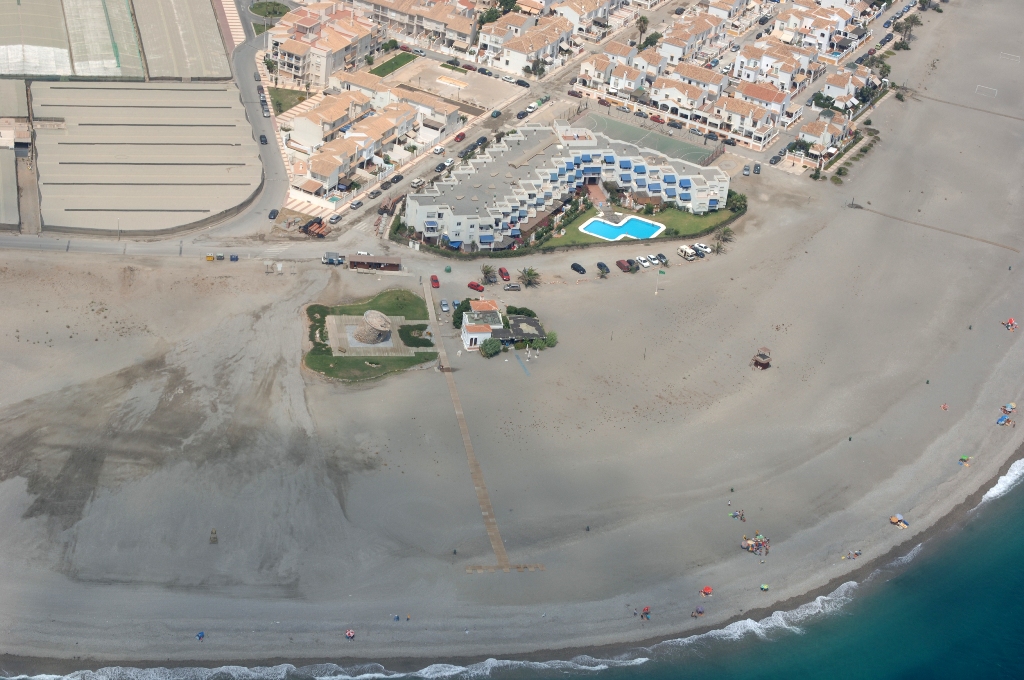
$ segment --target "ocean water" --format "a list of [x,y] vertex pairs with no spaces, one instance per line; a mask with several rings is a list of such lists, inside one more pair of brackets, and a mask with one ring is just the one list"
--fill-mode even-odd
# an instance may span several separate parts
[[[600,680],[655,680],[781,678],[834,678],[841,675],[875,679],[976,679],[1024,678],[1024,628],[1024,571],[1020,563],[1024,556],[1024,460],[1015,462],[1005,476],[999,479],[964,523],[918,545],[892,563],[881,566],[861,583],[851,582],[790,612],[778,612],[760,621],[741,621],[703,635],[663,642],[648,648],[626,650],[615,658],[600,659],[589,657],[541,662],[488,660],[471,666],[437,663],[410,673],[398,673],[376,664],[355,667],[334,664],[300,667],[198,669],[194,668],[145,670],[118,668],[77,672],[66,678],[78,680],[309,680],[316,678],[492,678],[498,680],[539,680],[580,676]],[[36,676],[36,680],[57,680],[58,676]]]

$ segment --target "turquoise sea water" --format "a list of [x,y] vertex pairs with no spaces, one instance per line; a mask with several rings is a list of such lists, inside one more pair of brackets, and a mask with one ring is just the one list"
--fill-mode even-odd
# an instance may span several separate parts
[[582,232],[593,235],[606,240],[612,241],[627,237],[637,239],[644,239],[651,238],[663,231],[665,227],[658,223],[635,217],[631,217],[619,225],[612,224],[603,219],[593,218],[579,228]]
[[779,678],[821,679],[848,676],[872,679],[981,679],[1024,678],[1024,628],[1024,571],[1019,562],[1024,525],[1024,484],[1013,487],[1014,480],[1024,477],[1024,461],[1018,461],[965,522],[928,540],[894,563],[883,565],[861,584],[848,584],[791,612],[780,612],[759,622],[739,622],[702,636],[665,642],[646,649],[630,649],[615,658],[580,657],[546,662],[488,661],[466,667],[440,661],[409,674],[396,673],[377,663],[356,667],[330,664],[311,667],[244,668],[151,670],[111,669],[76,674],[68,677],[119,680],[285,680],[289,678],[379,678],[384,677],[541,679],[583,676],[597,680],[659,680]]

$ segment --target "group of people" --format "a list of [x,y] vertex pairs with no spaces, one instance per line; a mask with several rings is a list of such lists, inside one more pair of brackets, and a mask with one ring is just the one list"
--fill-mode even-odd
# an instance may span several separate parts
[[650,606],[645,606],[642,611],[638,613],[637,609],[634,608],[633,615],[635,617],[639,616],[642,620],[650,620]]
[[858,550],[856,551],[848,551],[847,555],[844,556],[840,559],[849,559],[854,560],[862,554],[862,551]]
[[763,555],[768,556],[770,548],[770,540],[755,530],[755,537],[751,539],[744,535],[741,543],[741,547],[759,556]]
[[741,508],[741,510],[737,512],[732,512],[728,515],[732,518],[739,519],[745,523],[745,519],[744,512]]

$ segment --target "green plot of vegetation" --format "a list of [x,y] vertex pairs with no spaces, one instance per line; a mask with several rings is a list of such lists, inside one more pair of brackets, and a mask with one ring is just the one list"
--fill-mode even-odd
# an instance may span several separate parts
[[371,309],[379,311],[388,316],[402,316],[409,320],[425,320],[429,318],[425,300],[410,291],[403,289],[391,289],[382,292],[367,301],[346,305],[333,306],[319,305],[310,305],[306,310],[311,320],[315,314],[328,315],[341,315],[358,316]]
[[256,15],[266,17],[282,17],[290,10],[287,6],[279,2],[268,1],[254,2],[249,8],[250,12]]
[[416,324],[414,325],[401,325],[398,330],[401,341],[407,347],[433,347],[434,343],[423,335],[427,330],[428,324]]
[[333,356],[329,350],[325,352],[314,350],[305,356],[306,367],[330,377],[345,380],[356,381],[377,378],[435,360],[439,355],[435,352],[419,352],[412,356],[389,356],[377,357],[373,356],[347,357]]
[[406,52],[402,52],[369,72],[372,74],[381,77],[387,76],[417,58],[416,55]]
[[283,113],[306,99],[306,93],[302,91],[270,87],[268,89],[275,114]]
[[[697,215],[673,208],[664,208],[659,213],[651,215],[630,211],[616,206],[614,211],[621,212],[621,216],[606,213],[604,219],[613,223],[635,216],[665,225],[666,228],[658,238],[667,237],[689,236],[708,232],[734,215],[729,210],[721,210],[703,215]],[[596,216],[596,207],[585,211],[565,227],[566,232],[565,236],[551,239],[546,245],[558,246],[608,242],[603,239],[580,231],[579,227],[592,217]],[[626,238],[619,242],[625,242],[631,239]]]
[[265,25],[262,23],[253,23],[254,32],[257,36],[263,33],[271,27],[269,24]]

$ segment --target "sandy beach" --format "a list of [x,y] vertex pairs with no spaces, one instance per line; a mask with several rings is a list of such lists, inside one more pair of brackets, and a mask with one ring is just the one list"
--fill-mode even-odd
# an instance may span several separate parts
[[[912,51],[893,59],[895,76],[921,95],[888,100],[869,116],[881,140],[839,187],[771,169],[733,181],[750,205],[726,254],[687,264],[665,243],[672,267],[597,280],[594,265],[651,251],[629,244],[503,261],[511,269],[535,265],[545,283],[517,294],[491,286],[486,296],[535,310],[560,344],[532,358],[508,352],[488,361],[465,351],[450,323],[439,328],[503,544],[513,564],[543,565],[543,570],[467,574],[466,567],[495,563],[445,375],[430,367],[363,384],[333,383],[303,368],[305,304],[362,300],[393,286],[423,294],[420,277],[442,275],[432,301],[465,297],[480,262],[442,262],[398,247],[413,276],[369,277],[302,259],[282,275],[268,275],[255,259],[221,267],[187,258],[0,252],[5,321],[0,343],[0,650],[14,667],[46,672],[89,666],[360,659],[448,660],[527,655],[549,657],[678,636],[802,602],[913,544],[990,484],[1024,442],[1024,429],[994,426],[1001,404],[1024,401],[1022,337],[999,322],[1024,315],[1024,237],[1018,225],[1022,168],[1019,65],[999,60],[999,44],[1013,44],[1024,20],[1003,1],[977,8],[948,3],[944,15],[928,12]],[[772,539],[767,558],[740,551],[739,541],[758,532]],[[772,350],[772,369],[751,371],[749,359],[761,345]],[[979,71],[1000,96],[975,97]],[[890,526],[892,513],[903,513],[911,528]],[[578,260],[589,272],[580,278],[568,266]],[[632,616],[649,605],[651,620]]]

